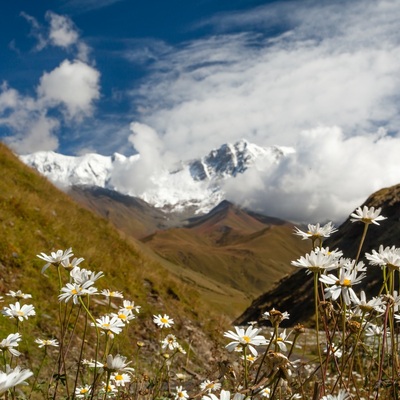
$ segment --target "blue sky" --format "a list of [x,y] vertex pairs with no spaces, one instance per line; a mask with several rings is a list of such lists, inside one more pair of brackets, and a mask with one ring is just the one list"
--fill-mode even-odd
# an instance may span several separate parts
[[[227,13],[237,13],[265,2],[244,0],[204,0],[192,1],[174,0],[168,1],[102,0],[28,1],[18,0],[3,6],[1,17],[1,33],[0,44],[3,53],[0,62],[0,72],[4,94],[6,88],[17,90],[19,94],[37,100],[40,81],[44,74],[55,70],[65,61],[81,60],[100,74],[92,85],[97,84],[97,91],[86,100],[91,102],[90,111],[82,109],[79,118],[63,118],[62,109],[67,103],[44,107],[47,117],[56,119],[58,128],[54,128],[46,146],[46,135],[41,136],[43,140],[23,140],[29,133],[29,126],[15,127],[4,118],[0,128],[0,134],[18,152],[29,152],[49,148],[69,155],[93,150],[107,155],[117,150],[128,155],[134,151],[127,138],[130,133],[129,123],[139,117],[132,92],[139,88],[151,71],[155,63],[171,53],[202,37],[209,37],[221,31],[211,20]],[[59,33],[59,42],[50,36]],[[3,115],[9,116],[10,108]],[[82,108],[90,105],[83,103]]]
[[269,1],[231,0],[117,0],[75,0],[53,1],[14,0],[3,5],[0,15],[0,77],[0,137],[19,154],[47,150],[76,155],[92,152],[108,155],[118,152],[129,156],[138,150],[143,158],[149,157],[148,168],[157,163],[167,168],[178,160],[198,157],[223,144],[244,138],[260,146],[278,145],[295,147],[296,153],[273,174],[259,171],[253,176],[246,175],[239,187],[226,188],[231,200],[261,209],[268,203],[269,213],[289,218],[299,214],[320,219],[325,215],[342,216],[363,201],[372,192],[383,187],[399,183],[400,125],[400,3],[396,0],[285,0]]

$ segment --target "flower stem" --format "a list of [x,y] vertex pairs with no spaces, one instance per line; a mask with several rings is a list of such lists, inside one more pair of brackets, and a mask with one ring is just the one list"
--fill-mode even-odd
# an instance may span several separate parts
[[369,223],[365,223],[364,226],[363,234],[362,235],[359,246],[355,262],[354,266],[355,265],[357,265],[361,252],[362,247],[366,236],[369,225]]
[[[318,272],[314,272],[314,292],[315,314],[315,318],[316,336],[317,352],[318,350],[319,363],[321,371],[323,371],[323,365],[319,336],[319,309],[318,282],[319,284],[318,277],[319,273]],[[325,390],[324,374],[322,372],[322,388],[324,392]]]

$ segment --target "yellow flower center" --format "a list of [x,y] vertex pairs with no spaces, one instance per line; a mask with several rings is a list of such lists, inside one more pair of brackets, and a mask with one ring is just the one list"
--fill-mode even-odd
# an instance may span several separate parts
[[117,381],[119,381],[123,380],[123,376],[119,374],[118,373],[115,377],[116,382]]
[[108,323],[103,323],[102,326],[103,328],[108,329],[110,326],[110,324]]
[[346,279],[343,280],[342,286],[346,286],[347,287],[351,286],[351,280],[346,278]]
[[83,388],[80,390],[80,394],[84,394],[88,392],[88,389],[87,388]]
[[246,343],[250,343],[251,342],[251,338],[247,336],[243,336],[243,339]]
[[161,318],[160,320],[163,324],[167,324],[168,323],[168,319],[164,318]]
[[178,397],[182,398],[186,397],[185,396],[183,392],[179,392],[178,395]]
[[19,311],[16,312],[16,314],[20,316],[24,316],[24,312],[23,312],[19,310]]
[[118,314],[118,318],[124,320],[128,319],[127,318],[127,316],[125,314],[121,313],[122,314]]

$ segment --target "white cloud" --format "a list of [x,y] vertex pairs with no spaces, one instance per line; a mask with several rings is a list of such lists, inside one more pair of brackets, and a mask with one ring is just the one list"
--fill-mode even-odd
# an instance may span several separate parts
[[71,10],[73,10],[76,12],[82,12],[82,13],[102,8],[110,6],[117,2],[124,1],[122,0],[67,0],[65,1],[64,2],[64,8]]
[[0,125],[14,134],[5,138],[5,142],[16,151],[20,153],[28,153],[41,150],[55,150],[58,146],[58,140],[55,134],[59,126],[59,122],[52,118],[46,115],[46,110],[42,109],[34,98],[27,96],[23,96],[13,88],[9,88],[7,84],[3,83],[0,89]]
[[[142,120],[165,136],[166,143],[183,154],[196,151],[203,152],[208,146],[216,146],[226,141],[234,141],[244,136],[262,145],[271,144],[291,145],[299,131],[321,124],[332,125],[336,124],[353,133],[371,130],[383,123],[391,130],[399,130],[399,105],[395,100],[400,86],[399,73],[400,67],[399,46],[359,48],[337,54],[332,50],[337,46],[302,43],[289,49],[281,48],[282,44],[269,47],[267,41],[258,47],[252,46],[253,38],[248,35],[236,35],[199,42],[176,53],[171,61],[173,68],[167,72],[156,72],[135,94],[139,94],[141,101],[138,105],[143,109]],[[166,68],[164,63],[159,68]]]
[[50,25],[49,39],[54,46],[58,46],[62,47],[67,48],[78,43],[79,35],[71,19],[65,16],[56,14],[56,13],[49,11],[46,14],[46,19],[49,21]]
[[[89,62],[90,47],[80,38],[80,34],[73,21],[68,16],[57,14],[51,11],[47,11],[45,17],[49,24],[49,26],[47,27],[39,23],[36,18],[22,11],[20,15],[30,24],[31,28],[30,36],[34,38],[37,42],[34,48],[35,51],[40,51],[50,46],[60,47],[69,52],[74,54],[74,57],[86,63]],[[15,48],[16,44],[13,41],[11,45]]]
[[123,165],[119,168],[115,168],[112,179],[112,183],[115,187],[122,188],[124,192],[128,192],[132,194],[142,194],[144,191],[154,187],[153,179],[158,173],[167,168],[163,142],[152,128],[144,124],[133,122],[130,127],[132,133],[129,137],[129,140],[135,148],[140,154],[140,159],[128,166]]
[[[33,37],[36,41],[37,42],[34,49],[37,51],[41,50],[47,46],[47,40],[46,38],[42,27],[36,18],[24,12],[21,12],[20,15],[22,17],[30,24],[31,28],[31,30],[29,36]],[[15,41],[13,45],[15,48]]]
[[[100,97],[99,78],[99,72],[92,67],[80,61],[71,62],[66,60],[49,73],[44,73],[41,78],[36,97],[22,95],[16,90],[3,83],[0,88],[0,125],[9,130],[13,135],[5,138],[5,142],[18,153],[28,153],[41,150],[57,150],[59,143],[58,135],[60,126],[75,121],[82,121],[83,117],[90,116],[93,110],[93,102]],[[57,119],[51,115],[51,110],[62,110],[62,115]]]
[[390,136],[382,128],[374,134],[347,137],[339,127],[319,127],[308,131],[301,132],[295,146],[297,151],[275,169],[264,171],[249,170],[235,180],[226,184],[225,190],[230,200],[259,211],[293,221],[313,223],[330,219],[341,222],[352,210],[363,203],[368,195],[383,187],[398,184],[400,180],[399,164],[395,161],[400,151],[400,138]]
[[8,141],[8,145],[12,148],[16,150],[21,154],[28,154],[37,151],[44,151],[48,150],[51,151],[57,149],[59,144],[57,136],[56,137],[55,132],[59,127],[59,122],[42,114],[39,114],[30,122],[29,127],[23,135],[17,135],[13,137]]
[[88,63],[89,48],[81,38],[75,25],[69,17],[61,15],[48,11],[45,16],[49,24],[48,28],[40,24],[37,19],[22,11],[21,15],[31,26],[30,36],[37,41],[34,51],[40,51],[50,46],[60,47],[71,53],[75,54],[73,61],[65,60],[57,67],[50,71],[43,73],[36,89],[36,95],[24,95],[15,89],[9,87],[5,81],[0,87],[0,125],[7,134],[4,141],[19,153],[27,153],[42,150],[57,150],[59,143],[60,128],[82,122],[84,117],[91,116],[94,108],[94,102],[100,98],[100,72]]
[[[218,34],[180,45],[177,49],[153,57],[152,72],[139,88],[132,91],[133,104],[140,116],[139,120],[156,131],[163,143],[164,153],[173,153],[176,158],[185,159],[204,155],[212,148],[244,138],[259,145],[288,145],[297,148],[297,154],[271,174],[248,173],[236,187],[227,187],[230,196],[244,203],[254,197],[253,204],[269,213],[293,219],[330,218],[340,219],[373,191],[400,182],[400,170],[396,161],[399,150],[400,114],[400,34],[398,27],[400,8],[394,0],[377,2],[368,0],[347,2],[279,2],[238,14],[220,15],[207,23],[215,26]],[[372,134],[384,129],[388,134]],[[277,32],[271,39],[269,32]]]
[[46,106],[55,106],[60,105],[64,106],[67,112],[67,117],[72,118],[78,118],[92,114],[93,105],[93,101],[100,97],[99,79],[100,75],[99,71],[92,67],[78,60],[71,62],[65,59],[59,66],[50,72],[42,75],[37,91],[40,99]]

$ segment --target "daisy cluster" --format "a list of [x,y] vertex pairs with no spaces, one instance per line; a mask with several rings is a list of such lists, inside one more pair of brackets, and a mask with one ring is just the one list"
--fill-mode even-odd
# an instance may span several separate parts
[[[378,208],[364,206],[356,209],[351,215],[350,222],[365,224],[356,259],[345,258],[341,250],[324,247],[324,241],[337,231],[332,222],[325,224],[309,224],[306,231],[296,228],[294,234],[311,241],[311,251],[293,262],[293,266],[304,270],[314,282],[315,329],[312,352],[300,349],[298,337],[306,331],[303,325],[297,325],[289,330],[280,326],[283,321],[289,319],[289,313],[274,309],[264,312],[259,321],[254,321],[247,327],[236,326],[223,334],[231,341],[225,346],[229,352],[240,355],[238,362],[231,372],[237,393],[245,393],[248,398],[260,396],[283,399],[308,398],[328,400],[394,398],[400,397],[399,381],[400,363],[398,337],[398,325],[400,321],[400,296],[398,292],[400,265],[400,249],[393,246],[381,246],[361,258],[361,251],[370,224],[378,225],[386,219]],[[377,266],[382,272],[382,286],[375,296],[368,298],[365,288],[369,287],[367,279],[369,271]],[[268,320],[273,327],[267,332],[263,321]],[[308,356],[305,360],[298,356],[301,351]]]
[[[38,362],[29,362],[30,369],[22,366],[28,361],[24,332],[29,321],[39,318],[35,306],[31,302],[32,296],[19,290],[5,293],[6,303],[1,311],[4,320],[14,328],[0,337],[0,352],[4,362],[0,374],[0,395],[15,399],[24,392],[28,398],[115,399],[145,399],[256,400],[269,399],[290,400],[301,399],[334,400],[400,398],[400,364],[398,326],[400,322],[399,296],[400,248],[382,245],[361,257],[361,251],[369,225],[376,225],[385,220],[380,209],[360,207],[351,214],[351,221],[365,224],[357,255],[354,259],[346,258],[340,249],[330,249],[324,246],[324,241],[337,231],[333,223],[309,225],[305,231],[295,227],[295,235],[311,242],[310,252],[293,261],[292,265],[305,271],[312,281],[314,300],[314,332],[300,324],[290,327],[290,313],[273,308],[260,314],[260,318],[247,326],[236,326],[224,332],[225,351],[219,359],[218,352],[211,351],[209,371],[191,370],[188,355],[196,355],[190,344],[178,338],[174,329],[183,320],[163,313],[153,314],[151,324],[156,327],[156,343],[136,341],[134,346],[123,346],[118,338],[123,334],[129,335],[129,328],[140,315],[141,307],[132,300],[125,298],[123,292],[109,288],[97,288],[105,274],[84,268],[84,258],[75,258],[71,248],[37,256],[45,262],[41,273],[47,275],[57,274],[59,283],[58,304],[58,318],[53,335],[32,340],[43,358]],[[369,296],[366,282],[371,268],[378,268],[382,274],[382,287],[374,297]],[[46,381],[44,374],[48,372],[43,366],[53,363],[51,375]],[[131,351],[131,359],[121,353]],[[144,346],[149,353],[141,357]],[[30,388],[22,389],[29,379]],[[139,363],[146,358],[145,367]],[[150,325],[143,324],[143,331]]]
[[[55,325],[54,337],[46,338],[37,338],[33,341],[42,352],[43,359],[33,370],[23,369],[18,365],[18,359],[25,358],[20,348],[23,338],[20,332],[22,323],[37,316],[35,306],[29,302],[33,297],[20,291],[10,291],[5,295],[12,299],[9,304],[4,306],[0,312],[14,324],[16,330],[0,339],[0,351],[3,355],[5,372],[0,371],[0,393],[10,394],[14,398],[12,389],[20,385],[25,385],[28,378],[34,376],[30,391],[30,396],[40,394],[38,398],[70,398],[95,399],[121,398],[125,396],[164,396],[167,389],[171,393],[169,383],[172,365],[180,355],[185,356],[186,351],[180,341],[172,332],[167,332],[174,327],[174,320],[166,314],[154,314],[153,323],[159,330],[161,338],[158,343],[158,350],[154,356],[158,361],[146,362],[156,370],[152,379],[146,370],[139,368],[139,352],[143,347],[152,345],[138,340],[134,349],[136,353],[135,368],[126,356],[119,354],[118,336],[128,331],[129,326],[137,317],[141,310],[140,306],[130,299],[126,299],[121,291],[109,289],[99,289],[98,284],[104,276],[103,272],[92,271],[83,267],[84,259],[74,257],[73,250],[69,249],[52,252],[48,255],[42,252],[37,256],[46,263],[40,272],[48,277],[56,271],[59,283],[58,303],[59,307],[59,326]],[[42,366],[49,361],[54,361],[54,372],[46,384],[40,383],[44,381]],[[74,353],[73,360],[67,360],[72,348],[80,349],[78,355]],[[178,375],[184,376],[183,372],[177,372],[176,380],[182,382]],[[106,310],[104,314],[99,313],[103,305]],[[83,321],[83,327],[78,327],[79,321]],[[84,336],[79,338],[81,331]],[[85,358],[86,353],[91,356]]]

